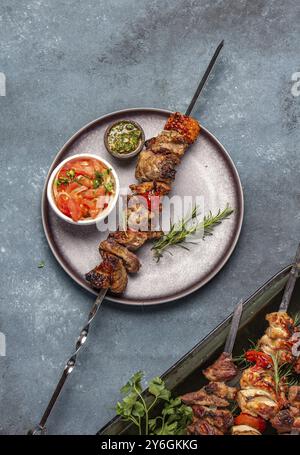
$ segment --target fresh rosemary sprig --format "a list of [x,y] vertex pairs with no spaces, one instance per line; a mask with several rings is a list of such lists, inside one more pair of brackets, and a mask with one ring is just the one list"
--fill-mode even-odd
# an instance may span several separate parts
[[288,363],[284,363],[280,365],[278,356],[276,353],[275,355],[271,354],[272,361],[273,365],[273,376],[275,384],[277,395],[280,391],[280,387],[285,385],[290,387],[294,385],[298,385],[298,380],[296,376],[293,371],[293,366]]
[[297,327],[300,325],[300,312],[297,312],[294,316],[293,318],[294,322],[294,326]]
[[186,245],[182,245],[182,243],[195,243],[188,239],[188,237],[203,229],[203,234],[202,238],[213,234],[214,228],[230,216],[234,211],[227,205],[221,212],[220,208],[216,215],[213,215],[211,211],[204,217],[202,221],[195,223],[195,219],[199,214],[199,207],[195,206],[190,214],[177,223],[171,225],[170,231],[154,242],[152,249],[154,252],[154,256],[158,262],[165,251],[172,254],[168,249],[173,246],[178,246],[187,250],[190,250]]

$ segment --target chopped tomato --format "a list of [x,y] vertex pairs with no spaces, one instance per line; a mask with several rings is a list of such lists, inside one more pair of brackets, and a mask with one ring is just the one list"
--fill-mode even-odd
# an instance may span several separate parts
[[57,199],[57,205],[60,211],[66,215],[66,216],[70,216],[70,211],[68,205],[68,201],[69,197],[68,196],[64,194],[60,194]]
[[241,413],[239,416],[235,417],[234,421],[235,425],[246,425],[251,427],[254,428],[262,433],[264,432],[266,427],[266,423],[264,419],[258,416],[253,416],[246,413]]
[[71,216],[74,221],[76,221],[80,220],[81,216],[81,209],[79,204],[73,198],[69,198],[68,202],[68,206],[70,213]]
[[100,196],[104,196],[105,194],[105,188],[101,187],[100,187],[96,189],[90,189],[85,192],[85,198],[92,199],[93,199]]
[[[108,206],[109,199],[109,195],[114,194],[114,181],[111,174],[106,166],[96,159],[85,158],[71,160],[63,166],[56,177],[54,184],[53,192],[58,209],[67,216],[71,218],[75,221],[88,218],[96,218],[100,212]],[[108,194],[107,188],[112,189]]]
[[271,356],[260,351],[252,350],[250,350],[245,353],[245,358],[250,362],[256,363],[255,364],[259,367],[264,368],[269,368],[273,363]]
[[81,187],[81,185],[80,184],[76,182],[71,182],[73,183],[68,184],[68,188],[67,186],[68,192],[72,192],[73,190]]
[[80,184],[85,186],[89,188],[92,188],[93,186],[93,181],[91,179],[86,177],[87,176],[81,176],[79,180]]

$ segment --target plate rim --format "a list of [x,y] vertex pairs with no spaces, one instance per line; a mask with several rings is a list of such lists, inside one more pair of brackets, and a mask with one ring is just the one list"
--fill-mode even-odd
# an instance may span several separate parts
[[[214,269],[198,282],[181,291],[176,292],[166,297],[149,299],[150,300],[124,298],[111,295],[106,295],[105,299],[115,303],[133,306],[149,306],[167,303],[173,301],[180,299],[189,295],[201,288],[216,276],[220,272],[231,256],[237,244],[240,235],[244,217],[244,198],[242,184],[235,164],[229,153],[217,137],[201,124],[201,129],[222,151],[224,157],[229,165],[236,184],[239,216],[236,222],[236,229],[230,244]],[[56,249],[56,245],[53,239],[50,235],[50,228],[47,219],[48,208],[47,193],[47,183],[50,176],[60,157],[73,142],[84,133],[98,123],[112,116],[140,111],[144,111],[170,115],[174,111],[166,109],[142,107],[137,107],[118,110],[103,115],[87,123],[74,133],[63,145],[55,156],[47,174],[42,192],[41,207],[42,224],[45,236],[51,251],[57,261],[64,271],[83,289],[96,296],[98,293],[79,279],[67,265]]]

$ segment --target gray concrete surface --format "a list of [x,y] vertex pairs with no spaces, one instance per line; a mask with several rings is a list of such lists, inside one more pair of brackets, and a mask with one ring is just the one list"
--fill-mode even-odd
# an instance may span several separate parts
[[[54,156],[69,136],[87,122],[105,113],[121,108],[143,106],[184,109],[216,45],[224,37],[225,46],[217,68],[198,105],[196,115],[227,147],[239,170],[245,193],[246,212],[242,234],[235,252],[227,265],[209,285],[182,301],[155,309],[117,307],[109,302],[105,305],[93,328],[88,345],[49,422],[49,432],[53,434],[93,434],[114,414],[113,405],[119,397],[118,389],[134,371],[144,369],[148,378],[163,372],[230,313],[237,299],[245,298],[273,274],[290,261],[300,238],[299,187],[300,98],[291,95],[292,73],[299,71],[300,6],[298,1],[227,0],[223,1],[184,0],[154,1],[137,0],[37,1],[2,0],[0,7],[0,69],[7,77],[6,97],[0,97],[1,203],[0,209],[1,237],[0,251],[1,275],[0,331],[6,335],[7,355],[0,358],[0,434],[22,434],[38,420],[94,299],[72,282],[56,263],[45,241],[40,219],[40,197],[46,173]],[[43,269],[36,267],[41,260],[46,261]]]

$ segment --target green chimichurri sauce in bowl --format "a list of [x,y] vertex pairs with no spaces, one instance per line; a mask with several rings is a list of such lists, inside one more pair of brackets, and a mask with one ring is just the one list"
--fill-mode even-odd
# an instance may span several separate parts
[[109,153],[116,157],[121,159],[125,159],[130,158],[138,154],[142,149],[145,141],[145,137],[144,132],[141,126],[137,123],[133,121],[129,120],[121,120],[115,123],[114,123],[108,127],[105,133],[104,138],[104,142],[107,149]]

